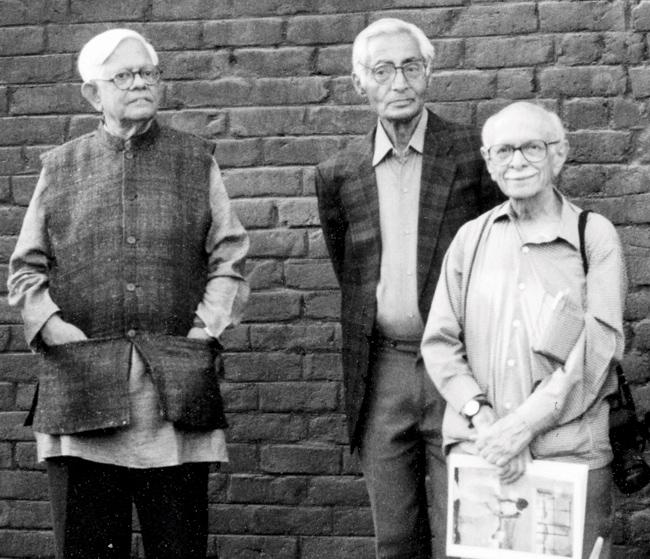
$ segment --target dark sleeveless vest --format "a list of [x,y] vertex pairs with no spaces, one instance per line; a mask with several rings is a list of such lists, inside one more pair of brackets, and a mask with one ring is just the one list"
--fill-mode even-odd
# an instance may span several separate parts
[[215,370],[221,366],[218,343],[186,338],[207,283],[208,257],[204,244],[211,224],[209,192],[213,145],[197,137],[153,124],[146,133],[126,141],[112,136],[100,125],[99,129],[50,151],[43,158],[43,178],[47,184],[43,200],[50,253],[49,290],[64,319],[80,328],[90,340],[45,348],[39,379],[39,389],[32,410],[35,431],[60,434],[127,426],[130,422],[128,384],[131,350],[134,344],[147,363],[157,390],[162,417],[185,429],[213,429],[227,426]]
[[179,335],[186,335],[192,324],[196,308],[202,297],[207,279],[207,256],[204,243],[210,224],[209,183],[212,145],[197,137],[159,126],[155,121],[146,133],[127,141],[109,135],[101,125],[98,130],[51,151],[44,158],[44,170],[49,185],[45,192],[46,219],[53,257],[49,287],[52,298],[62,310],[63,318],[79,327],[90,337],[125,335],[131,337],[138,331]]

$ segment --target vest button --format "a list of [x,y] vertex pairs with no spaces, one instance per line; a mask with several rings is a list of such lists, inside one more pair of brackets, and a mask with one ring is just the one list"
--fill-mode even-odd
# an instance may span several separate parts
[[136,287],[135,284],[131,283],[127,283],[126,286],[126,290],[131,292],[135,291]]
[[132,152],[125,152],[125,155],[126,159],[133,159],[134,155]]
[[133,329],[131,329],[127,331],[127,335],[130,339],[131,338],[135,337],[136,333],[137,332]]
[[133,236],[128,236],[126,240],[127,243],[132,245],[136,243],[136,238]]

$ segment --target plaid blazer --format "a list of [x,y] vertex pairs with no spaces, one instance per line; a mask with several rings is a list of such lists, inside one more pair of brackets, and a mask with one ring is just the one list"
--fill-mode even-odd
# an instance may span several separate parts
[[[360,444],[363,429],[362,412],[372,355],[371,349],[376,313],[376,290],[380,275],[381,241],[377,184],[372,162],[375,132],[374,128],[367,136],[349,146],[318,166],[316,170],[316,186],[321,224],[325,240],[341,290],[342,353],[346,410],[349,436],[352,450]],[[427,317],[445,252],[459,227],[499,202],[502,198],[495,184],[490,180],[479,152],[479,138],[474,130],[445,121],[429,111],[423,154],[417,248],[417,269],[418,303],[423,322]]]

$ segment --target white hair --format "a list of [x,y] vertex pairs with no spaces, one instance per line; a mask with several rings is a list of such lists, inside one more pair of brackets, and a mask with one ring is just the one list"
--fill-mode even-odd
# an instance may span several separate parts
[[152,45],[141,35],[135,31],[127,29],[111,29],[95,36],[84,45],[80,52],[78,59],[78,71],[83,81],[85,82],[102,77],[102,67],[105,62],[113,53],[117,48],[121,42],[127,39],[134,39],[139,41],[144,47],[151,59],[153,65],[158,66],[158,57]]
[[364,65],[367,60],[368,54],[368,44],[371,38],[381,35],[394,34],[402,32],[408,33],[414,38],[418,45],[421,54],[424,59],[428,70],[434,58],[434,47],[422,30],[414,24],[395,18],[382,18],[370,24],[357,35],[353,43],[352,56],[353,71],[362,81],[367,75],[367,70]]
[[548,122],[551,131],[556,140],[563,142],[566,140],[566,132],[560,117],[554,112],[539,104],[526,101],[518,101],[510,104],[493,115],[488,118],[485,122],[482,129],[482,141],[485,146],[487,133],[494,127],[498,119],[505,114],[515,111],[527,111],[540,116]]

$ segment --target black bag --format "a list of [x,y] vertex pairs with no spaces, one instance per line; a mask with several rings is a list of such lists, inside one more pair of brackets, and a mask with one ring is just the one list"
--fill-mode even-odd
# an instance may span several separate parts
[[[614,456],[612,464],[613,480],[620,491],[627,495],[637,492],[646,486],[650,481],[650,468],[643,458],[643,452],[649,435],[647,425],[648,413],[643,422],[639,421],[629,385],[620,364],[616,362],[615,367],[617,378],[617,392],[607,397],[610,403],[609,430],[609,436]],[[584,241],[587,216],[590,210],[580,212],[578,225],[580,245],[584,272],[586,277],[588,270],[588,262]]]

